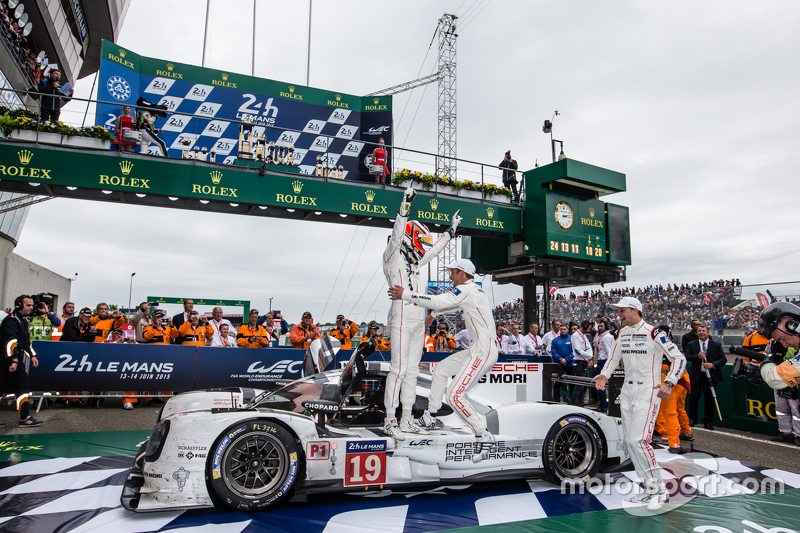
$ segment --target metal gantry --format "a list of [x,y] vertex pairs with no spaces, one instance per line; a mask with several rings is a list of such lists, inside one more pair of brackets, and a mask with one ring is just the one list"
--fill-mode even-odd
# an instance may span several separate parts
[[0,214],[18,209],[23,208],[42,202],[55,198],[52,196],[29,194],[24,194],[12,199],[0,202]]
[[438,126],[437,175],[451,179],[456,179],[456,173],[457,139],[456,119],[457,115],[456,90],[456,15],[444,14],[439,21],[439,51],[438,60],[440,79],[438,85]]

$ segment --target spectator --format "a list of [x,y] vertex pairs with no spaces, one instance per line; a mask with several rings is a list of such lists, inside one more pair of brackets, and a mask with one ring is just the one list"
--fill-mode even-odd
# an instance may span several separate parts
[[[594,376],[599,375],[612,352],[614,341],[614,335],[613,322],[610,328],[608,321],[602,320],[598,324],[598,338],[596,346],[596,363],[594,367]],[[598,391],[599,403],[597,410],[603,412],[607,412],[608,407],[607,396],[607,391],[604,389]]]
[[456,349],[459,350],[467,349],[470,344],[469,331],[465,328],[455,334],[453,338],[456,343]]
[[269,338],[264,327],[257,324],[259,314],[256,309],[251,309],[248,316],[248,323],[241,326],[238,330],[236,337],[236,341],[239,347],[250,348],[260,348],[269,346]]
[[380,336],[379,331],[379,326],[375,321],[371,321],[368,326],[367,333],[366,335],[362,336],[360,343],[366,343],[370,339],[374,339],[378,345],[378,350],[385,350],[389,349],[386,344]]
[[681,341],[682,349],[683,353],[686,354],[688,345],[690,342],[698,339],[697,330],[701,323],[697,320],[693,320],[690,322],[691,332],[682,335]]
[[82,308],[77,316],[71,317],[64,323],[61,340],[65,342],[95,342],[97,335],[97,329],[92,323],[92,310],[87,307]]
[[511,189],[514,196],[512,203],[519,203],[519,193],[517,189],[517,181],[516,174],[514,171],[518,169],[518,164],[516,160],[512,159],[510,149],[505,154],[505,155],[499,166],[503,171],[502,179],[504,187]]
[[344,315],[339,314],[336,319],[336,328],[329,332],[329,335],[339,340],[341,344],[342,349],[352,349],[352,344],[351,339],[358,331],[358,325],[352,321],[345,319]]
[[[283,331],[283,325],[279,328],[275,321],[275,312],[271,311],[259,318],[259,325],[263,325],[269,341],[269,347],[275,347],[279,346],[280,340],[280,335],[288,331],[288,326],[285,332],[279,334],[279,331]],[[262,317],[266,320],[262,323],[260,323]],[[281,323],[286,323],[282,319]],[[277,312],[279,317],[281,315]]]
[[505,351],[503,348],[503,341],[504,335],[509,334],[509,332],[506,328],[499,324],[496,324],[496,336],[494,340],[495,344],[498,351],[498,355],[504,355]]
[[43,301],[38,304],[36,311],[36,315],[31,317],[29,321],[29,336],[31,341],[38,340],[52,340],[53,333],[62,325],[62,320],[54,313],[50,313],[47,303]]
[[170,327],[163,323],[164,312],[161,310],[156,310],[152,316],[152,324],[145,326],[142,333],[143,341],[149,344],[170,344],[171,338]]
[[126,339],[123,330],[120,328],[114,328],[111,332],[108,338],[103,343],[119,343],[121,344],[131,342],[135,343],[135,341]]
[[[189,321],[190,315],[193,310],[193,299],[185,299],[183,302],[184,311],[175,315],[172,319],[172,326],[178,330],[185,323]],[[182,344],[183,340],[181,338],[179,334],[177,337],[173,337],[172,344]]]
[[[689,371],[691,391],[689,397],[690,403],[688,411],[690,428],[694,425],[698,415],[698,406],[700,397],[704,395],[704,429],[713,430],[712,422],[714,417],[715,405],[711,388],[724,380],[720,369],[727,361],[720,343],[709,338],[707,325],[700,325],[697,329],[698,340],[691,341],[687,347],[686,360],[692,363]],[[710,378],[706,374],[705,370],[709,370]]]
[[[571,340],[574,357],[573,358],[573,374],[577,376],[588,377],[587,371],[593,366],[593,352],[592,345],[587,336],[591,326],[591,322],[587,321],[583,321],[579,328],[576,324]],[[584,408],[584,398],[587,387],[579,386],[575,386],[571,398],[571,404]]]
[[178,328],[170,328],[170,334],[173,339],[181,339],[181,345],[206,346],[206,338],[211,338],[213,335],[213,328],[209,325],[206,317],[200,318],[198,311],[191,310],[189,314],[189,321],[184,323]]
[[543,339],[538,335],[539,327],[537,323],[533,322],[529,325],[529,333],[522,338],[522,353],[532,355],[530,354],[535,354],[544,347]]
[[[17,405],[19,410],[19,419],[18,426],[23,428],[40,426],[43,422],[33,419],[30,415],[28,403],[28,397],[30,390],[29,376],[25,364],[26,358],[30,359],[32,368],[38,367],[38,359],[30,344],[27,318],[33,310],[33,299],[27,295],[21,295],[15,299],[13,312],[6,316],[0,324],[0,348],[5,357],[0,358],[0,374],[3,390],[8,393],[14,391]],[[0,427],[4,427],[5,423],[0,423]]]
[[137,309],[137,311],[132,317],[131,322],[135,329],[135,339],[137,343],[143,343],[147,342],[143,335],[144,328],[154,323],[150,315],[150,308],[156,304],[152,302],[142,302]]
[[275,337],[278,338],[282,335],[285,335],[289,333],[289,326],[285,319],[284,320],[282,316],[281,311],[277,310],[272,310],[259,318],[258,325],[265,325],[265,323],[268,319],[268,316],[271,314],[273,321],[279,321],[280,325],[280,332],[276,333]]
[[74,93],[74,89],[70,90],[69,96],[65,96],[59,93],[61,72],[57,69],[51,69],[49,79],[41,80],[38,85],[37,91],[52,96],[40,96],[40,116],[42,121],[58,122],[60,115],[60,110],[63,105],[69,101]]
[[553,320],[551,324],[552,326],[552,330],[547,332],[544,336],[542,340],[545,346],[547,353],[552,353],[551,346],[553,339],[560,335],[560,329],[561,323],[557,320]]
[[[234,329],[233,324],[227,319],[223,318],[223,312],[221,307],[214,307],[212,311],[212,317],[208,324],[213,328],[214,334],[211,339],[207,339],[209,346],[222,344],[218,338],[221,334],[221,325],[226,324],[229,332]],[[217,339],[215,343],[213,342]]]
[[109,317],[109,306],[105,303],[99,303],[97,306],[97,315],[91,318],[91,323],[96,327],[96,336],[94,342],[104,342],[112,330],[121,326],[124,322],[124,318],[121,317],[118,310],[114,310]]
[[[574,370],[573,361],[574,357],[571,339],[567,325],[559,325],[559,335],[552,340],[551,345],[551,353],[556,362],[562,366],[563,374],[569,376],[574,375]],[[563,398],[567,404],[570,398],[568,385],[556,382],[554,386],[553,401],[559,402]]]
[[215,335],[212,339],[210,346],[215,347],[237,347],[237,341],[236,337],[230,334],[229,328],[228,324],[223,323],[219,327],[219,334]]
[[510,355],[517,355],[522,354],[522,339],[519,333],[519,328],[517,324],[511,324],[510,328],[511,328],[510,332],[502,337],[502,349],[505,354]]
[[320,336],[319,330],[313,322],[311,313],[307,311],[302,316],[301,323],[293,326],[290,335],[290,341],[294,348],[303,349],[307,349],[314,340]]
[[51,340],[56,341],[60,341],[66,321],[74,315],[75,307],[74,302],[66,302],[62,307],[62,315],[60,316],[61,324],[53,331],[52,335]]
[[437,326],[437,330],[433,339],[434,341],[434,351],[441,352],[451,352],[455,349],[456,345],[454,338],[448,334],[448,325],[441,321]]

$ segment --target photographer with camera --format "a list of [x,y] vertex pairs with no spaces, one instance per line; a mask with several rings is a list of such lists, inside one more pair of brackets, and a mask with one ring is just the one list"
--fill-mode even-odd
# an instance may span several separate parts
[[330,331],[329,335],[339,340],[341,344],[342,349],[352,349],[352,338],[358,331],[358,324],[348,320],[341,314],[336,317],[336,328]]
[[456,345],[454,338],[448,332],[448,325],[443,322],[438,324],[434,337],[433,335],[434,351],[439,352],[451,352],[455,349]]
[[248,322],[240,327],[237,332],[236,341],[239,347],[248,348],[260,348],[268,346],[270,339],[264,327],[257,324],[259,314],[256,309],[251,309],[248,315]]
[[80,310],[78,315],[70,318],[66,321],[63,328],[61,342],[95,342],[97,334],[97,328],[91,323],[92,315],[92,309],[85,307]]
[[150,309],[158,304],[155,302],[142,302],[139,306],[136,313],[132,317],[131,322],[135,329],[135,339],[137,343],[144,343],[149,342],[144,338],[143,333],[145,328],[153,324],[153,319],[150,315]]
[[[278,339],[282,335],[288,334],[290,329],[287,321],[284,319],[280,310],[272,310],[258,318],[258,325],[264,326],[270,334],[270,328],[275,329],[275,333]],[[274,324],[274,322],[278,322],[280,326],[280,330],[279,332]],[[274,321],[270,324],[266,324],[270,320]]]
[[301,323],[293,326],[290,335],[290,340],[294,348],[303,349],[307,349],[314,340],[320,337],[320,333],[318,328],[313,322],[312,314],[308,311],[305,311],[302,316]]
[[[752,364],[760,368],[760,374],[765,383],[776,391],[776,411],[797,405],[800,394],[798,387],[800,383],[800,319],[800,307],[787,302],[779,302],[767,306],[759,317],[759,331],[765,338],[772,338],[773,342],[770,347],[774,352],[772,360],[759,361],[751,360]],[[789,431],[790,427],[784,423],[780,425],[781,434],[790,437]],[[774,343],[779,343],[786,350],[786,355],[782,355],[782,351],[777,349]],[[800,445],[800,441],[795,431],[795,444]],[[789,350],[794,350],[794,355],[789,354]],[[783,440],[779,437],[771,440]],[[778,397],[782,398],[779,405]]]
[[49,306],[52,305],[52,297],[46,293],[33,295],[34,307],[29,322],[29,332],[31,341],[38,340],[52,340],[53,335],[62,324],[61,320],[56,314],[49,311]]
[[[19,419],[18,426],[23,428],[40,426],[43,422],[33,419],[30,415],[28,404],[28,395],[30,391],[30,384],[28,372],[25,366],[26,358],[29,358],[33,367],[37,367],[39,363],[35,352],[30,345],[28,318],[33,311],[34,305],[33,299],[28,295],[20,295],[15,299],[12,313],[5,317],[0,324],[0,345],[4,355],[0,364],[0,373],[2,389],[9,392],[14,391],[19,412]],[[0,428],[5,425],[0,422]]]
[[91,318],[91,323],[96,327],[96,336],[94,342],[104,342],[108,337],[110,333],[113,329],[120,328],[125,321],[120,315],[118,310],[114,310],[111,314],[107,303],[99,303],[96,309],[97,315]]
[[519,193],[517,189],[517,181],[516,174],[514,171],[518,169],[518,164],[516,160],[511,157],[511,152],[509,149],[505,154],[503,161],[499,164],[499,168],[503,169],[502,179],[504,187],[511,189],[514,195],[512,202],[519,204]]

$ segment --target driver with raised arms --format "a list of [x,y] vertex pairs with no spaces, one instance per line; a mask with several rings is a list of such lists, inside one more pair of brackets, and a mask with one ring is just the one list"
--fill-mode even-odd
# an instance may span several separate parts
[[421,307],[438,310],[435,314],[462,311],[465,324],[470,336],[470,348],[454,353],[434,366],[427,409],[418,423],[429,428],[436,428],[438,420],[430,413],[436,413],[441,407],[448,380],[451,376],[455,377],[447,393],[448,403],[475,435],[478,440],[473,461],[484,459],[488,456],[488,449],[494,441],[494,436],[487,430],[484,418],[473,408],[467,397],[468,391],[496,364],[498,353],[494,340],[495,324],[492,313],[492,307],[484,291],[472,281],[477,269],[470,260],[460,259],[445,267],[451,269],[450,277],[455,289],[441,295],[427,295],[404,290],[401,286],[393,286],[388,290],[390,298],[413,303]]
[[[405,440],[404,433],[426,434],[425,430],[416,424],[412,417],[412,407],[416,399],[416,388],[420,361],[422,356],[425,327],[425,311],[414,304],[397,300],[392,303],[389,316],[391,351],[390,371],[386,380],[384,404],[386,411],[384,433],[398,440]],[[410,207],[416,193],[410,185],[406,190],[383,256],[384,261],[383,268],[389,287],[398,286],[414,291],[419,289],[419,271],[442,251],[447,243],[454,237],[461,218],[458,211],[453,215],[451,226],[434,245],[431,235],[425,225],[415,220],[409,221]],[[402,415],[399,425],[395,417],[398,403],[402,403]]]

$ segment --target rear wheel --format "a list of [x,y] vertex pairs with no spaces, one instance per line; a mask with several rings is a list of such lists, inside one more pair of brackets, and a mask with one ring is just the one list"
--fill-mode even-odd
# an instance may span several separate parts
[[549,481],[558,484],[580,485],[586,482],[597,473],[602,457],[603,443],[602,438],[595,427],[583,416],[575,415],[565,417],[558,421],[549,431],[543,447],[543,461],[546,474],[545,478]]
[[238,424],[229,428],[215,444],[209,463],[209,479],[214,493],[228,506],[239,510],[252,511],[263,509],[276,504],[292,491],[296,482],[300,468],[297,446],[292,435],[280,425],[269,421],[254,420]]

